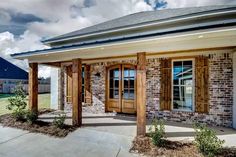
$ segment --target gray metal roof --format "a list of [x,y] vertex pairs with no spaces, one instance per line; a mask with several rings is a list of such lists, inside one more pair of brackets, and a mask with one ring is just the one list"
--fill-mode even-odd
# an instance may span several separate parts
[[236,7],[236,5],[224,5],[222,6],[212,6],[196,7],[186,8],[168,9],[152,11],[141,12],[132,14],[115,19],[105,22],[88,27],[75,31],[62,35],[52,38],[44,40],[43,42],[50,42],[48,43],[58,40],[62,40],[73,37],[78,37],[84,35],[100,32],[118,29],[119,28],[124,28],[138,25],[142,24],[155,22],[177,18],[185,16],[189,16],[197,14],[205,14],[203,13],[214,11],[227,9],[234,8]]

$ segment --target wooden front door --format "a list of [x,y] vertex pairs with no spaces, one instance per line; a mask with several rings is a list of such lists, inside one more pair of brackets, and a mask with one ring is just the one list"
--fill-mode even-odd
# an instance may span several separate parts
[[107,71],[107,110],[109,111],[113,111],[125,113],[136,113],[136,73],[135,66],[131,65],[114,65],[116,66],[109,67]]

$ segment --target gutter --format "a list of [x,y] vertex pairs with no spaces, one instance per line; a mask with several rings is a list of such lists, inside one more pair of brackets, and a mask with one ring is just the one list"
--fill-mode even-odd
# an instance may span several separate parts
[[[226,9],[230,11],[226,11],[214,12],[220,10],[211,11],[207,11],[211,13],[205,14],[201,14],[205,12],[198,13],[201,15],[197,15],[189,17],[191,14],[186,17],[181,18],[177,17],[168,19],[167,20],[165,19],[160,21],[154,22],[156,23],[151,22],[151,23],[131,26],[120,28],[116,28],[111,30],[103,31],[96,32],[82,35],[78,36],[74,36],[70,37],[69,38],[65,37],[61,39],[60,38],[55,40],[51,39],[53,40],[47,39],[49,40],[45,40],[41,41],[45,44],[48,44],[62,41],[66,41],[70,40],[77,39],[94,36],[99,35],[103,35],[105,34],[118,32],[122,31],[126,31],[134,29],[146,27],[159,25],[164,24],[172,23],[184,20],[188,20],[196,18],[211,16],[223,14],[234,13],[236,13],[236,7],[231,7],[233,8],[228,8]],[[225,9],[220,9],[223,10],[227,10]],[[194,14],[196,14],[195,12]],[[185,14],[184,16],[186,16]]]

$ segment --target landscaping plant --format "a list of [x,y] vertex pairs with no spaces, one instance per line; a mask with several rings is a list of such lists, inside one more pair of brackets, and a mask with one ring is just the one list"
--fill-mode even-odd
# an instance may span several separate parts
[[62,129],[63,128],[65,124],[64,123],[66,118],[66,114],[64,112],[63,114],[59,114],[59,116],[54,118],[53,123],[53,125],[57,127],[57,128],[61,128]]
[[159,146],[163,146],[164,142],[165,129],[164,122],[163,120],[153,119],[152,123],[150,129],[149,127],[150,136],[154,145]]
[[28,110],[25,115],[27,117],[25,117],[28,123],[32,124],[37,120],[38,116],[37,114],[33,112]]
[[195,142],[194,142],[199,150],[205,155],[211,157],[215,156],[222,148],[224,143],[224,140],[220,140],[216,135],[216,132],[212,130],[207,127],[205,126],[207,125],[202,125],[196,124],[195,127],[195,133],[196,131],[195,138]]
[[26,100],[26,95],[21,84],[17,85],[14,92],[14,96],[13,96],[8,99],[9,103],[7,106],[7,110],[8,108],[11,112],[12,110],[12,114],[16,119],[17,120],[24,120],[25,116],[25,109],[27,105]]

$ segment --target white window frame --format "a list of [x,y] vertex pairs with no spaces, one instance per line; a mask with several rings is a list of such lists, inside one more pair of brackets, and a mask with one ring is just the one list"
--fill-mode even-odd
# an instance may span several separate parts
[[[172,59],[171,64],[171,72],[172,70],[171,75],[171,94],[172,92],[171,97],[171,107],[173,111],[190,112],[195,112],[195,59],[193,58],[186,58],[184,59]],[[192,100],[192,110],[178,109],[174,109],[174,104],[173,106],[174,98],[174,93],[173,89],[174,89],[173,79],[174,69],[174,65],[173,63],[177,61],[192,61],[192,73],[193,71],[192,78],[193,76],[192,80],[193,78],[192,92],[193,90],[192,97],[193,97]]]

